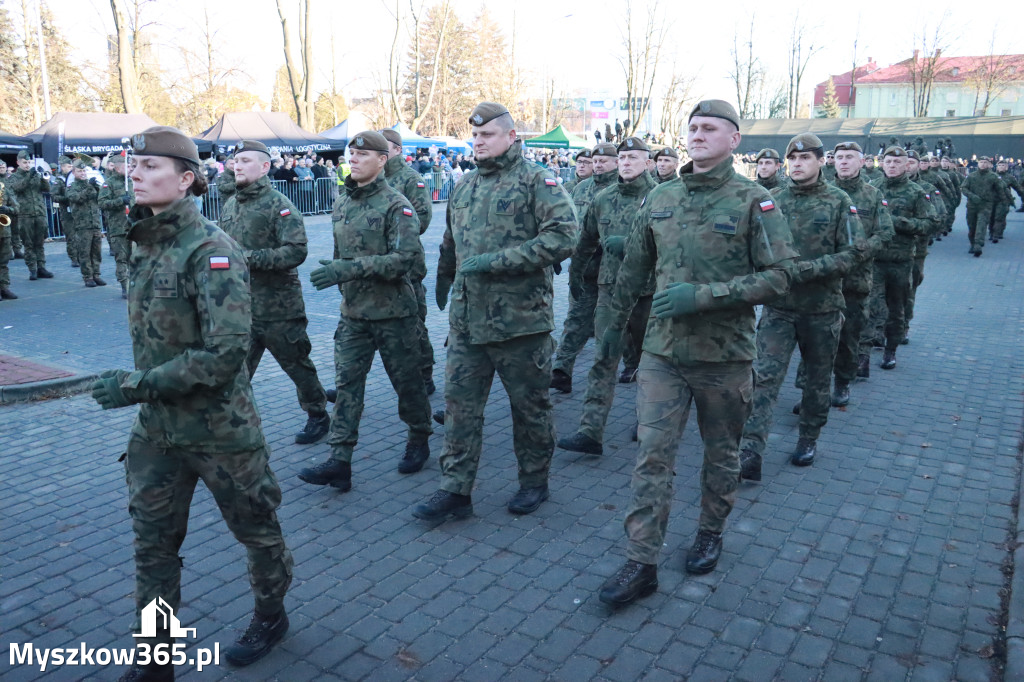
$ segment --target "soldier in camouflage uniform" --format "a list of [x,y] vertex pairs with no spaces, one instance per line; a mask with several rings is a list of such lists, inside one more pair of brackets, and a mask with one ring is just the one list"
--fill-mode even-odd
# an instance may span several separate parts
[[867,182],[873,185],[877,185],[883,179],[884,175],[881,170],[877,165],[877,160],[875,156],[869,155],[865,157],[865,164],[861,172]]
[[1003,193],[1004,187],[997,174],[992,171],[992,162],[990,157],[984,156],[978,159],[978,169],[968,175],[962,184],[961,191],[968,199],[966,217],[968,228],[968,235],[971,246],[969,253],[977,257],[981,256],[987,233],[995,208]]
[[598,349],[598,354],[618,354],[628,313],[653,274],[657,290],[638,377],[639,452],[632,480],[632,497],[624,523],[628,544],[626,564],[600,588],[600,600],[615,606],[626,604],[657,590],[657,562],[664,543],[673,493],[674,464],[691,406],[695,403],[704,449],[700,484],[702,492],[699,532],[686,557],[686,571],[699,574],[713,570],[720,557],[724,525],[734,503],[739,471],[738,446],[753,391],[751,365],[754,355],[754,306],[786,293],[790,277],[786,264],[795,257],[787,222],[765,189],[735,173],[731,153],[740,144],[739,117],[732,105],[717,99],[700,102],[689,117],[687,147],[692,160],[681,169],[680,180],[653,188],[640,209],[626,244],[626,254],[615,284],[612,319]]
[[[598,300],[595,313],[595,338],[602,339],[612,316],[612,293],[624,254],[625,243],[638,210],[647,195],[658,184],[645,170],[650,148],[639,138],[630,136],[618,146],[618,182],[597,194],[588,210],[572,261],[575,272],[570,271],[570,279],[581,280],[580,264],[587,263],[599,244],[604,248],[598,280]],[[614,397],[615,375],[620,357],[608,355],[596,358],[589,375],[579,429],[574,435],[558,440],[558,447],[572,451],[598,455],[603,454],[603,436],[607,418]],[[635,348],[642,349],[644,336],[650,314],[651,298],[654,292],[653,278],[640,293],[636,304],[630,312],[624,333],[631,337]]]
[[576,239],[576,216],[570,199],[553,174],[523,159],[512,117],[503,105],[484,101],[469,116],[478,168],[466,174],[455,187],[448,203],[445,235],[438,265],[436,299],[440,309],[445,309],[451,291],[450,326],[446,370],[445,444],[440,460],[443,480],[439,491],[413,511],[415,517],[435,521],[472,514],[471,495],[481,454],[484,407],[496,371],[509,397],[513,423],[513,446],[517,458],[520,489],[508,504],[509,513],[527,514],[536,510],[548,496],[548,475],[554,444],[550,396],[553,314],[552,267],[570,255]]
[[863,175],[863,153],[856,141],[837,144],[834,150],[837,170],[836,187],[848,195],[856,208],[869,248],[867,259],[844,275],[842,289],[845,304],[844,319],[833,369],[835,380],[835,391],[831,399],[834,406],[848,405],[851,384],[858,375],[867,378],[870,372],[870,355],[861,354],[861,339],[868,321],[869,306],[868,299],[871,289],[875,255],[890,244],[895,234],[890,213],[880,191],[869,183]]
[[227,200],[231,198],[236,192],[236,176],[234,168],[235,164],[234,153],[225,162],[225,169],[216,179],[216,184],[222,207],[226,204]]
[[[563,333],[553,361],[550,387],[566,394],[572,392],[572,377],[576,358],[590,337],[594,336],[594,318],[598,295],[597,281],[602,257],[600,245],[587,264],[577,263],[575,269],[571,266],[569,273],[570,308],[563,324]],[[613,184],[618,179],[617,162],[617,147],[610,143],[602,143],[595,146],[591,153],[593,173],[574,188],[571,197],[576,213],[578,224],[582,225],[591,204],[597,193]]]
[[73,163],[75,179],[67,189],[66,198],[74,218],[78,258],[84,285],[90,288],[107,284],[100,276],[100,267],[102,256],[102,226],[98,198],[101,187],[99,181],[94,178],[88,178],[88,165],[80,159]]
[[893,240],[876,254],[872,280],[872,292],[870,298],[870,323],[861,340],[861,355],[869,354],[872,342],[884,333],[883,369],[895,369],[896,348],[906,336],[906,308],[910,291],[916,240],[934,228],[935,213],[922,188],[910,180],[907,170],[909,156],[903,148],[894,146],[884,150],[883,169],[886,177],[878,186],[891,215],[895,234]]
[[755,157],[756,167],[756,182],[763,187],[770,191],[779,186],[780,170],[782,163],[778,153],[775,149],[765,148],[759,151]]
[[[428,228],[432,217],[432,203],[423,177],[407,164],[402,149],[402,137],[397,131],[389,129],[379,131],[389,142],[389,158],[384,170],[387,183],[395,189],[411,203],[419,220],[419,235],[423,235]],[[416,292],[418,309],[416,334],[420,355],[420,369],[428,397],[436,391],[433,379],[434,354],[425,323],[427,314],[426,291],[422,278],[413,282]]]
[[[10,225],[11,241],[10,245],[12,252],[9,257],[12,259],[23,259],[24,255],[22,242],[18,226],[17,211],[18,207],[16,198],[11,190],[7,187],[4,202],[12,212]],[[5,184],[9,183],[8,166],[3,160],[0,160],[0,178]]]
[[428,439],[432,432],[430,407],[420,372],[421,356],[408,351],[410,341],[416,338],[417,310],[415,284],[425,273],[425,260],[419,237],[420,224],[409,201],[387,183],[384,176],[389,143],[379,132],[367,131],[355,135],[349,145],[351,172],[333,209],[334,259],[320,261],[321,267],[311,272],[310,280],[319,291],[337,284],[342,295],[341,316],[335,336],[335,356],[337,396],[330,436],[331,456],[326,462],[300,471],[299,478],[314,485],[330,485],[344,492],[351,489],[351,462],[364,405],[365,382],[377,350],[397,395],[399,416],[408,427],[408,441],[398,468],[400,473],[417,473],[429,457]]
[[574,188],[580,183],[593,175],[593,164],[591,156],[591,150],[587,149],[583,149],[578,152],[574,158],[575,164],[575,176],[563,185],[566,192],[571,194]]
[[790,179],[772,192],[772,198],[787,217],[800,259],[793,267],[793,288],[785,297],[771,302],[764,307],[757,329],[757,358],[755,364],[755,386],[751,413],[744,428],[741,456],[744,479],[761,480],[761,462],[772,421],[772,411],[794,350],[798,346],[806,370],[800,409],[799,440],[790,460],[796,466],[811,466],[816,454],[816,441],[829,415],[831,375],[843,321],[842,276],[870,255],[856,211],[848,195],[825,180],[820,171],[823,152],[821,140],[812,134],[806,133],[794,137],[787,146],[786,156],[790,169]]
[[944,212],[943,220],[938,232],[934,237],[934,241],[939,241],[951,230],[955,217],[955,212],[961,196],[959,192],[947,174],[939,168],[940,162],[936,157],[929,155],[920,160],[919,176],[924,180],[937,188],[942,201]]
[[[18,168],[7,182],[6,187],[12,194],[17,204],[18,215],[17,228],[20,232],[24,247],[24,258],[29,271],[29,279],[52,278],[53,274],[46,269],[44,245],[47,234],[47,224],[43,194],[50,191],[49,182],[33,167],[30,153],[23,150],[18,153]],[[14,248],[17,253],[19,247],[16,242]]]
[[821,170],[821,175],[826,181],[830,183],[834,182],[837,172],[835,166],[835,160],[832,152],[828,151],[825,155],[825,163]]
[[[124,457],[135,543],[136,578],[134,631],[140,631],[142,609],[158,598],[177,611],[181,600],[181,547],[185,539],[192,496],[199,478],[208,486],[232,534],[246,547],[255,611],[248,630],[224,654],[235,665],[246,665],[262,657],[289,629],[283,601],[291,581],[293,560],[284,542],[275,511],[281,500],[281,491],[269,464],[269,454],[244,362],[249,341],[250,307],[248,272],[241,249],[225,233],[201,216],[192,197],[206,192],[207,183],[199,168],[198,150],[192,140],[174,128],[156,126],[135,136],[132,178],[138,205],[133,208],[129,236],[133,243],[128,310],[136,371],[107,370],[93,386],[93,397],[105,410],[141,404]],[[125,681],[174,680],[173,665],[135,664],[121,679]],[[158,629],[156,639],[139,640],[151,645],[172,643],[167,629]]]
[[271,165],[269,150],[262,142],[241,139],[235,150],[237,190],[223,208],[219,226],[243,248],[250,272],[253,321],[246,363],[250,378],[254,376],[265,351],[269,352],[295,385],[300,408],[309,415],[305,426],[294,438],[297,444],[314,444],[328,433],[331,421],[326,411],[326,395],[310,357],[311,350],[301,285],[296,268],[307,258],[307,240],[302,216],[296,207],[281,193],[273,189],[267,176]]
[[75,236],[73,218],[66,197],[67,186],[74,180],[73,171],[73,161],[68,157],[62,155],[59,159],[59,172],[53,175],[50,184],[50,190],[53,203],[60,206],[57,211],[62,232],[65,238],[66,251],[73,268],[81,268],[78,262],[77,243]]
[[653,158],[656,165],[656,175],[655,180],[660,184],[674,180],[678,178],[679,158],[678,153],[674,147],[667,146],[654,153]]
[[1011,190],[1015,191],[1024,200],[1024,192],[1016,178],[1008,172],[1008,163],[1001,159],[996,165],[996,173],[1005,186],[1002,198],[993,210],[991,240],[994,244],[1003,238],[1006,227],[1006,216],[1014,208],[1014,201]]
[[128,267],[130,256],[130,244],[127,238],[129,227],[127,212],[134,204],[134,196],[128,189],[126,178],[126,161],[124,156],[116,155],[111,157],[113,172],[109,174],[98,195],[98,205],[103,212],[107,228],[108,238],[116,263],[116,279],[121,284],[122,298],[127,299]]
[[[0,300],[13,300],[19,298],[10,288],[10,276],[8,264],[12,254],[11,233],[11,225],[0,226]],[[6,188],[5,177],[0,175],[0,215],[6,216],[9,220],[14,211],[8,201],[9,192]]]
[[926,198],[930,203],[933,214],[933,222],[927,234],[918,236],[915,246],[914,263],[912,273],[911,287],[905,311],[907,331],[901,344],[908,344],[910,323],[913,318],[917,290],[923,281],[925,260],[928,254],[928,248],[934,239],[940,238],[946,224],[948,216],[947,203],[941,189],[927,180],[921,173],[922,163],[915,151],[911,149],[908,153],[908,175],[911,181],[919,185],[925,192]]

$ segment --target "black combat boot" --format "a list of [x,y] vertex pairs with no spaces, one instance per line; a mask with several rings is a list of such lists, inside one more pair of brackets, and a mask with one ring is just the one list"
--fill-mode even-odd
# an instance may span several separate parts
[[87,279],[89,280],[84,280],[84,286],[87,288],[95,288],[98,286],[94,280],[92,279]]
[[296,434],[295,439],[295,444],[310,444],[315,443],[325,436],[329,432],[330,426],[330,416],[325,412],[318,414],[310,414],[305,425],[301,431]]
[[[93,278],[93,280],[96,284],[98,286],[105,286],[108,284],[103,279],[97,276]],[[40,276],[42,276],[42,274],[40,271]]]
[[172,664],[158,665],[152,662],[144,666],[136,663],[118,678],[118,682],[173,682],[175,678],[174,668]]
[[80,269],[80,265],[79,263],[75,261],[71,261],[71,264],[70,264],[73,269]]
[[600,589],[599,598],[602,602],[616,607],[626,605],[655,592],[658,587],[657,566],[653,564],[644,564],[630,559],[618,572],[607,580]]
[[762,456],[749,448],[745,448],[740,452],[739,456],[741,468],[740,475],[740,480],[759,481],[762,479]]
[[816,440],[803,437],[799,437],[796,449],[791,457],[791,463],[796,466],[809,466],[813,464],[814,459],[816,452]]
[[685,569],[687,573],[701,575],[712,571],[716,566],[720,557],[722,548],[722,534],[701,529],[686,556]]
[[837,407],[845,406],[849,403],[850,397],[850,388],[848,383],[836,381],[835,388],[831,402],[832,406]]
[[449,518],[465,518],[471,516],[473,512],[471,497],[467,495],[461,495],[438,489],[428,501],[417,506],[413,511],[413,515],[417,518],[429,521],[443,521]]
[[246,632],[233,644],[227,647],[224,652],[226,660],[236,666],[246,666],[257,661],[267,654],[273,646],[281,640],[289,629],[289,622],[286,612],[283,610],[277,614],[267,616],[255,611]]
[[870,356],[866,354],[860,354],[858,359],[857,378],[868,379],[870,376]]
[[437,410],[432,413],[432,417],[435,422],[441,425],[444,425],[445,417],[445,410]]
[[622,371],[619,377],[619,383],[623,383],[626,384],[635,382],[638,368],[634,367],[630,367],[626,366]]
[[557,443],[559,448],[571,451],[595,455],[603,455],[603,444],[584,434],[577,432],[571,436],[560,439]]
[[886,349],[883,354],[883,359],[881,365],[882,369],[890,370],[896,367],[896,349]]
[[38,278],[45,279],[53,278],[54,277],[53,273],[49,271],[43,266],[37,266],[37,274]]
[[572,377],[567,373],[560,369],[554,369],[552,372],[552,378],[550,384],[550,388],[554,389],[562,393],[572,393]]
[[4,288],[0,288],[0,299],[5,300],[14,300],[19,299],[17,295],[7,287],[2,287]]
[[538,509],[541,504],[549,498],[549,493],[548,486],[545,484],[540,486],[525,488],[521,488],[513,497],[509,502],[507,506],[509,512],[513,514],[520,515],[530,514]]
[[414,473],[420,471],[429,457],[429,447],[426,441],[418,443],[410,441],[407,442],[404,454],[398,466],[399,473],[406,474]]
[[326,389],[325,392],[326,396],[326,400],[331,403],[335,403],[337,398],[337,391],[336,387],[331,389]]
[[794,405],[792,409],[792,413],[795,415],[799,415],[801,411],[801,409],[802,399],[801,401],[797,401]]
[[36,281],[38,278],[37,273],[37,269],[35,268],[29,268],[29,280],[32,281]]
[[18,249],[14,249],[12,255],[11,259],[13,260],[20,259],[24,259],[24,254],[23,250]]
[[302,469],[297,476],[302,480],[313,485],[329,485],[343,492],[351,490],[351,466],[349,462],[329,458],[326,462],[310,467]]

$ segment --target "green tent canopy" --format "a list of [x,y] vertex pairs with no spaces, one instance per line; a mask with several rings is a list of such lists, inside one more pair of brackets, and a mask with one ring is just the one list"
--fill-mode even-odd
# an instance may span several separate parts
[[540,136],[526,140],[523,146],[556,149],[562,148],[577,149],[590,148],[587,141],[569,133],[561,124],[552,130]]

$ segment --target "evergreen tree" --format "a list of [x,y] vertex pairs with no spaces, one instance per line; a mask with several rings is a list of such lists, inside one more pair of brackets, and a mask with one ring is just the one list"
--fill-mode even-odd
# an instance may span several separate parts
[[833,79],[830,76],[826,82],[825,93],[822,104],[822,109],[819,117],[824,118],[838,118],[840,115],[840,108]]

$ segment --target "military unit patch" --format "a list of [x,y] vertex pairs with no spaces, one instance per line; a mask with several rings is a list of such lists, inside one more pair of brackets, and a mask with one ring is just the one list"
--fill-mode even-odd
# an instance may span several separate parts
[[228,257],[222,256],[211,256],[209,260],[210,268],[214,270],[226,269],[230,269],[230,262]]

